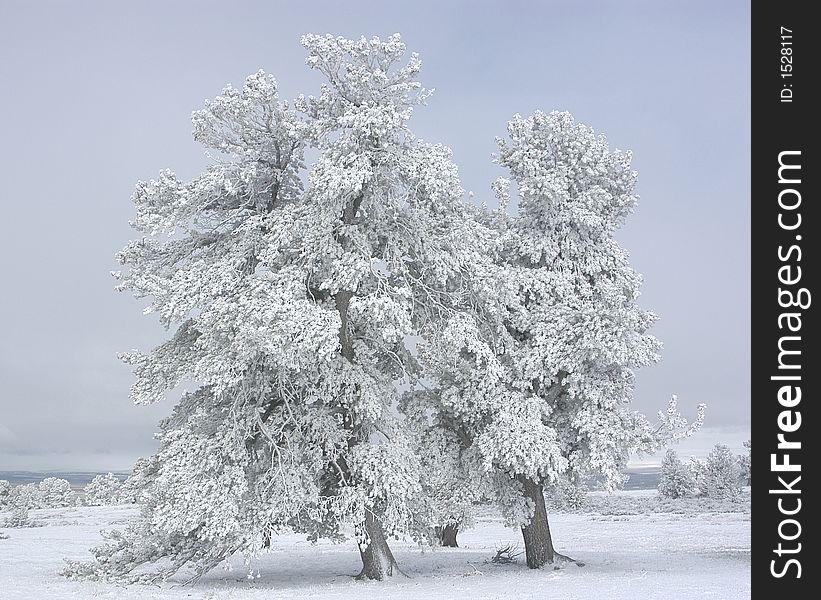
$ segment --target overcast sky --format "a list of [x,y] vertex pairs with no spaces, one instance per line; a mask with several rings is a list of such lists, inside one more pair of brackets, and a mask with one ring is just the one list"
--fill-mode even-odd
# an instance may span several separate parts
[[170,411],[170,401],[151,407],[133,406],[126,396],[133,376],[115,357],[118,351],[150,348],[165,335],[153,316],[142,316],[140,302],[113,290],[114,255],[134,234],[129,226],[133,185],[167,167],[190,179],[206,164],[202,149],[191,140],[190,114],[229,82],[237,86],[260,67],[277,76],[283,97],[316,92],[321,79],[305,66],[300,34],[328,32],[353,37],[402,33],[409,49],[419,52],[424,63],[422,81],[437,92],[410,122],[420,137],[452,146],[465,188],[475,192],[477,200],[491,199],[489,184],[498,174],[489,159],[512,114],[561,109],[606,134],[612,146],[633,151],[642,201],[619,236],[645,280],[642,304],[662,315],[654,332],[665,344],[662,362],[638,373],[636,408],[654,413],[675,392],[684,411],[693,416],[698,402],[707,402],[709,430],[687,444],[696,454],[723,437],[735,447],[748,435],[750,414],[749,181],[750,116],[749,7],[747,2],[582,1],[250,2],[53,2],[0,0],[0,205],[0,469],[128,469],[137,456],[151,453],[156,422]]

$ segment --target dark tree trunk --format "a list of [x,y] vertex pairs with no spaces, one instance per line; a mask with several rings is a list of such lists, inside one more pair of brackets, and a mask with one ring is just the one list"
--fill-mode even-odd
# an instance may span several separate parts
[[517,479],[523,484],[525,496],[534,502],[534,514],[529,524],[522,527],[522,532],[524,541],[527,566],[532,569],[538,569],[547,564],[556,564],[566,562],[573,562],[580,566],[584,565],[555,551],[549,526],[545,503],[542,483],[519,475]]
[[522,527],[522,532],[524,541],[527,566],[532,569],[540,568],[548,563],[553,563],[555,556],[546,510],[542,484],[526,477],[518,477],[524,488],[524,495],[534,503],[534,513],[529,524]]
[[366,511],[364,528],[368,538],[366,542],[367,546],[360,544],[359,549],[363,567],[357,579],[383,580],[400,572],[385,538],[380,520],[370,511]]
[[456,523],[443,526],[436,526],[435,531],[436,535],[439,540],[441,545],[445,547],[458,547],[457,538],[459,527],[458,523]]

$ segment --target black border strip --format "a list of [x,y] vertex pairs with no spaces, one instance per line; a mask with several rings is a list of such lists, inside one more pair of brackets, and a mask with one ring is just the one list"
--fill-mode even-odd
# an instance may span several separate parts
[[[819,230],[816,212],[818,169],[817,141],[812,138],[820,105],[813,90],[819,67],[812,53],[819,35],[818,24],[810,18],[811,2],[753,2],[752,11],[752,427],[753,446],[752,597],[758,599],[790,599],[817,598],[819,566],[815,563],[817,534],[809,522],[816,516],[817,498],[808,488],[817,484],[813,458],[818,456],[817,434],[818,366],[810,351],[819,334],[812,304],[817,257],[815,237]],[[779,448],[779,433],[786,444]],[[792,467],[781,466],[788,460]]]

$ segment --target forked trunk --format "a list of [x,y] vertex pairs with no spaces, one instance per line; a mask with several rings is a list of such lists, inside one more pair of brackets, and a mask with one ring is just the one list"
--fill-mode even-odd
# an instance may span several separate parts
[[578,563],[574,560],[555,551],[553,544],[547,516],[542,483],[526,477],[518,476],[519,481],[523,484],[525,496],[534,502],[534,513],[530,522],[521,528],[524,541],[527,566],[532,569],[538,569],[547,564],[556,564],[566,562],[573,562],[582,567],[584,563]]
[[436,526],[436,535],[439,540],[441,545],[445,547],[458,547],[457,538],[459,527],[458,523],[445,525],[444,527],[440,526]]
[[381,522],[369,509],[365,516],[364,528],[368,538],[364,543],[360,543],[359,548],[363,567],[357,579],[383,580],[400,572],[385,538]]

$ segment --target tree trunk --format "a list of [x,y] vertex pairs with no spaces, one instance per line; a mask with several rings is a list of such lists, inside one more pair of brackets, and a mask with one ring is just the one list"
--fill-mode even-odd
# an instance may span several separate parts
[[383,580],[400,571],[385,538],[381,522],[370,510],[366,510],[364,528],[368,539],[358,545],[363,567],[357,579]]
[[523,484],[525,496],[534,502],[534,513],[531,522],[521,528],[525,545],[526,562],[528,567],[532,569],[542,568],[545,564],[556,564],[566,562],[573,562],[580,566],[584,564],[556,552],[553,545],[546,510],[542,483],[523,476],[518,476],[517,479]]
[[[381,520],[371,511],[366,509],[364,529],[367,538],[359,547],[363,567],[356,579],[382,580],[400,571],[385,538]],[[351,363],[355,363],[355,353],[349,325],[348,311],[350,302],[354,295],[352,290],[339,290],[334,298],[336,308],[340,317],[339,339],[341,356]],[[364,197],[363,192],[343,208],[342,222],[346,225],[352,225]],[[344,420],[347,428],[352,426],[352,415],[346,414]],[[340,235],[338,241],[344,248],[348,242],[344,235]],[[351,449],[356,443],[355,438],[350,436],[348,444]]]
[[546,510],[542,484],[526,477],[518,477],[524,488],[524,495],[534,503],[534,513],[529,523],[521,528],[524,541],[527,566],[532,569],[536,569],[554,561],[555,553],[552,542]]
[[437,526],[435,529],[437,538],[438,538],[442,546],[447,547],[458,547],[457,538],[459,527],[458,523],[454,523],[443,526]]

